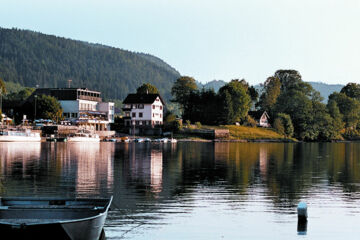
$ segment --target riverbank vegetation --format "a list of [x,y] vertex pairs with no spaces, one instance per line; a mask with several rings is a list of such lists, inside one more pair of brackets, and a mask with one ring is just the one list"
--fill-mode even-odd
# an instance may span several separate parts
[[[360,138],[360,84],[349,83],[339,92],[332,93],[329,97],[328,103],[324,105],[322,96],[307,83],[303,81],[299,72],[295,70],[278,70],[263,83],[261,91],[257,91],[244,80],[234,79],[221,88],[216,92],[210,89],[198,89],[193,78],[189,77],[181,77],[174,84],[172,91],[173,101],[179,104],[184,122],[196,123],[215,126],[226,125],[232,130],[231,138],[248,139],[265,137],[277,138],[276,134],[281,138],[294,138],[304,141],[328,141]],[[276,131],[275,136],[273,131],[268,132],[262,129],[254,127],[256,123],[254,118],[249,113],[250,109],[268,113],[270,123]],[[250,126],[254,128],[244,128]],[[262,133],[257,136],[257,132]],[[234,126],[241,125],[241,127]]]

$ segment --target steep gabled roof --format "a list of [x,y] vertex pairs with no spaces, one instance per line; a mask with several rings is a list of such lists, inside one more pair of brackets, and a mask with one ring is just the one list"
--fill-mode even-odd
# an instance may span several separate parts
[[268,119],[270,118],[266,111],[262,112],[263,111],[249,111],[248,114],[249,115],[256,120],[259,120],[263,115],[264,113],[265,115]]
[[159,94],[129,94],[125,99],[123,102],[123,104],[151,104],[155,101],[157,97],[159,97],[163,105],[165,105],[165,103],[162,98]]

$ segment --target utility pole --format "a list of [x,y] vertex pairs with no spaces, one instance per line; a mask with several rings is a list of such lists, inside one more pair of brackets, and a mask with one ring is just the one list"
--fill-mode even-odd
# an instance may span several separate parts
[[36,109],[37,111],[36,107],[37,99],[37,95],[34,96],[35,101],[34,114],[34,123],[35,125],[36,115]]

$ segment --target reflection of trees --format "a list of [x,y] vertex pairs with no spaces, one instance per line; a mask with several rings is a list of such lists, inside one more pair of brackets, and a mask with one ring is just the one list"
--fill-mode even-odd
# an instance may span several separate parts
[[115,193],[118,197],[117,204],[125,208],[138,208],[141,203],[152,201],[160,202],[167,199],[184,199],[189,196],[200,187],[227,192],[245,199],[258,190],[278,208],[294,207],[301,198],[312,196],[314,188],[335,184],[343,184],[345,192],[358,191],[356,183],[360,183],[360,150],[357,143],[222,143],[180,143],[175,149],[171,145],[131,144],[122,144],[116,145],[114,170],[115,178]]

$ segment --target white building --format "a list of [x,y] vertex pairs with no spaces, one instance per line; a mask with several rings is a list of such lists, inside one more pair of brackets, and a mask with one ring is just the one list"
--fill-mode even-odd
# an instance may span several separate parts
[[129,94],[123,102],[123,110],[125,115],[124,120],[125,126],[135,126],[139,127],[142,126],[146,126],[153,127],[159,125],[163,125],[164,102],[159,94]]
[[92,91],[85,88],[43,88],[36,90],[35,95],[39,95],[43,94],[52,96],[57,98],[63,109],[63,115],[66,121],[69,121],[74,124],[83,126],[85,128],[91,130],[99,131],[106,130],[110,130],[110,123],[114,122],[114,102],[102,102],[100,95],[101,93],[96,91]]

